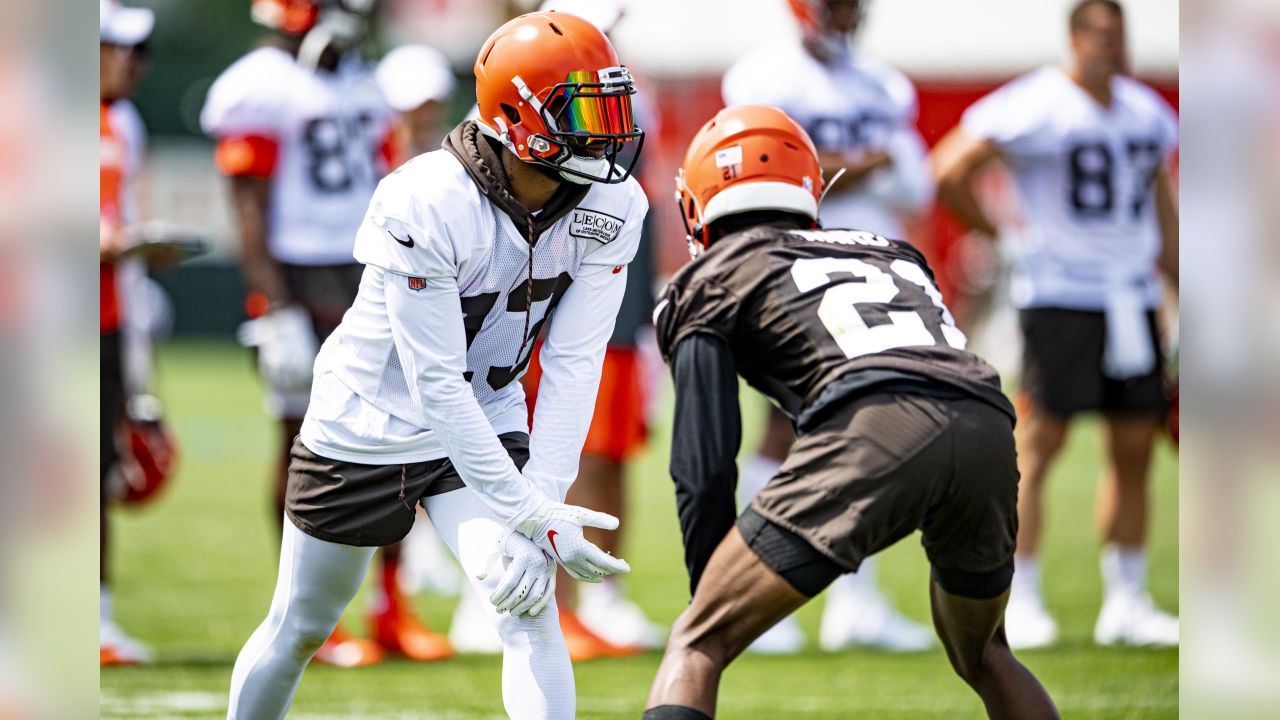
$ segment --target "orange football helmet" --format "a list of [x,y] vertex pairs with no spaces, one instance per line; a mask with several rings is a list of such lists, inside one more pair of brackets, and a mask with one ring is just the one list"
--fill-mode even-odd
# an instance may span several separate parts
[[303,37],[303,43],[298,53],[299,61],[314,66],[323,52],[330,48],[344,52],[362,43],[367,35],[369,21],[376,11],[379,0],[252,0],[251,17],[257,22],[283,34]]
[[[480,131],[498,140],[523,161],[553,168],[566,180],[582,184],[593,182],[617,183],[629,178],[643,144],[644,132],[635,126],[630,98],[636,91],[631,73],[619,61],[612,44],[598,28],[575,15],[553,11],[530,13],[513,19],[494,32],[482,46],[474,67]],[[619,169],[619,154],[625,142],[638,141],[636,152],[625,168]]]
[[723,109],[699,130],[689,146],[683,164],[676,176],[676,198],[686,227],[691,256],[709,245],[709,224],[727,216],[750,211],[775,210],[796,213],[816,221],[825,184],[816,150],[806,131],[780,109],[764,105],[740,105]]
[[866,0],[788,0],[788,4],[801,30],[802,34],[808,41],[817,45],[828,54],[837,54],[846,48],[848,43],[845,31],[833,26],[832,5],[852,5],[852,21],[855,28],[860,24],[865,12]]

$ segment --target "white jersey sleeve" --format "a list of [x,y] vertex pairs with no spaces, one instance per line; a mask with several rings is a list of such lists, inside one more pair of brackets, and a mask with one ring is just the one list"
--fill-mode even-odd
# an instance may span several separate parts
[[416,165],[435,160],[424,156],[412,162],[416,167],[405,166],[380,181],[372,197],[364,220],[357,231],[354,248],[354,259],[362,264],[378,267],[399,275],[427,278],[459,278],[469,257],[471,247],[480,230],[465,224],[466,213],[456,213],[449,223],[440,217],[440,209],[468,202],[464,187],[455,190],[439,182],[432,187],[412,187],[414,178],[423,178]]
[[868,59],[859,59],[859,67],[863,72],[877,79],[884,92],[886,110],[892,113],[893,121],[883,148],[893,161],[888,171],[876,173],[866,182],[866,192],[870,199],[898,212],[912,214],[924,211],[933,200],[935,188],[927,160],[927,148],[915,125],[918,114],[918,96],[914,85],[904,74],[884,64]]
[[281,99],[282,88],[287,87],[294,60],[279,48],[265,47],[251,52],[231,65],[215,80],[208,93],[200,118],[202,131],[216,137],[229,137],[258,134],[276,137],[284,131],[286,109]]
[[630,193],[629,209],[617,239],[586,252],[579,271],[552,317],[546,339],[540,352],[542,370],[531,435],[530,459],[523,472],[548,497],[562,501],[577,475],[580,455],[589,429],[599,384],[604,355],[621,305],[627,278],[626,266],[637,254],[648,203],[637,182],[629,181],[621,189]]
[[1050,96],[1040,91],[1044,84],[1041,79],[1042,69],[1014,80],[980,99],[962,114],[961,126],[965,132],[976,138],[990,142],[1007,155],[1031,155],[1053,149],[1043,147],[1047,128],[1046,120],[1050,115],[1043,107],[1045,98]]

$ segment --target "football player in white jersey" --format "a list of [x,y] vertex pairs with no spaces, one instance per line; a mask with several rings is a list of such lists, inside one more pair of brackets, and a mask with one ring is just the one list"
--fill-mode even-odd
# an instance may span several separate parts
[[[473,589],[496,606],[488,611],[504,645],[503,697],[511,718],[573,718],[575,710],[574,678],[554,607],[554,568],[561,564],[574,579],[597,582],[630,566],[584,540],[583,526],[617,528],[617,518],[561,503],[578,470],[605,351],[625,289],[627,265],[637,252],[647,201],[618,155],[626,143],[643,141],[629,109],[635,85],[605,36],[585,20],[562,13],[531,13],[504,24],[482,45],[474,67],[480,120],[463,122],[448,135],[444,149],[411,159],[379,184],[355,238],[355,256],[365,267],[356,301],[319,352],[310,407],[292,452],[278,585],[267,618],[242,649],[233,672],[229,718],[279,718],[286,712],[303,669],[358,589],[375,547],[400,540],[409,531],[419,502],[460,563]],[[520,383],[535,340],[544,328],[543,375],[531,430]]]
[[[802,125],[816,144],[826,178],[845,171],[822,205],[822,221],[826,227],[858,228],[889,237],[906,237],[903,219],[924,211],[933,199],[933,184],[926,160],[925,144],[916,128],[917,101],[915,87],[902,73],[857,51],[851,39],[864,19],[868,0],[788,0],[802,32],[800,40],[767,46],[739,60],[723,77],[722,92],[725,105],[762,104],[777,106]],[[934,643],[931,630],[898,614],[877,588],[875,560],[863,563],[858,573],[842,576],[828,589],[819,642],[827,651],[862,645],[898,651],[924,650]],[[795,438],[787,417],[771,407],[769,420],[758,451],[743,465],[741,491],[743,506],[778,472]],[[761,637],[750,649],[759,652],[794,652],[800,649],[804,639],[795,618],[787,618]]]
[[[317,344],[332,332],[355,297],[363,267],[354,260],[352,240],[375,186],[387,170],[383,153],[391,116],[373,77],[372,69],[359,54],[375,4],[372,0],[253,0],[252,17],[276,31],[275,38],[232,64],[212,85],[200,118],[205,131],[218,139],[216,158],[219,170],[231,178],[231,194],[243,251],[243,272],[250,294],[247,310],[253,318],[242,330],[242,341],[257,348],[258,363],[267,389],[266,410],[281,421],[275,481],[276,513],[282,513],[290,447],[299,430],[308,402]],[[415,616],[397,586],[399,547],[382,552],[382,572],[369,612],[373,640],[352,637],[339,627],[317,655],[318,660],[342,666],[366,665],[382,659],[384,649],[423,661],[448,658],[454,653],[445,636],[430,632]]]
[[1177,213],[1168,163],[1177,143],[1177,121],[1171,108],[1150,88],[1129,77],[1123,8],[1112,0],[1082,0],[1070,13],[1071,59],[1064,67],[1048,66],[1026,74],[978,101],[937,148],[935,161],[940,197],[975,231],[994,238],[1000,233],[973,194],[974,175],[998,158],[1010,172],[1022,205],[1025,227],[1019,230],[1012,290],[1025,337],[1018,453],[1021,476],[1017,572],[1007,615],[1008,637],[1014,647],[1044,646],[1054,642],[1058,631],[1041,598],[1039,556],[1045,478],[1065,439],[1070,420],[1079,412],[1101,412],[1107,458],[1097,508],[1104,545],[1101,564],[1105,595],[1094,638],[1101,644],[1172,645],[1178,643],[1178,621],[1155,607],[1146,589],[1145,565],[1148,477],[1154,440],[1166,409],[1160,343],[1154,314],[1162,295],[1161,275],[1177,288]]

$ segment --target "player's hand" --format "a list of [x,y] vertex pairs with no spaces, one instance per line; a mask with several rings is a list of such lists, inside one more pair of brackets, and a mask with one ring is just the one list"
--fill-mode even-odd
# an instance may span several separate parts
[[516,529],[535,543],[566,570],[569,575],[579,581],[598,583],[606,576],[617,573],[627,574],[631,569],[628,563],[605,552],[586,539],[583,533],[583,527],[594,527],[609,530],[617,529],[619,522],[617,518],[607,514],[576,506],[548,501],[530,518],[521,523]]
[[303,308],[296,306],[285,306],[270,310],[265,315],[241,324],[238,340],[244,345],[258,348],[258,363],[266,381],[275,390],[285,392],[305,390],[310,385],[313,366],[317,352],[317,340],[308,315]]
[[484,581],[496,561],[506,570],[490,598],[498,613],[510,613],[513,617],[526,613],[531,616],[539,615],[554,595],[556,565],[546,553],[529,539],[514,531],[506,530],[498,537],[498,546],[486,565],[485,570],[476,578]]

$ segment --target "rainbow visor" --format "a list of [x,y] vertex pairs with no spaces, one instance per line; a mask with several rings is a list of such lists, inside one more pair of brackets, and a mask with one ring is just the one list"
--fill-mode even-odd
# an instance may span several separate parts
[[629,141],[639,137],[643,134],[636,128],[632,111],[631,97],[636,91],[630,74],[624,66],[597,71],[574,71],[569,73],[565,81],[554,86],[544,107],[549,128],[559,136],[572,138],[582,142],[598,139]]

